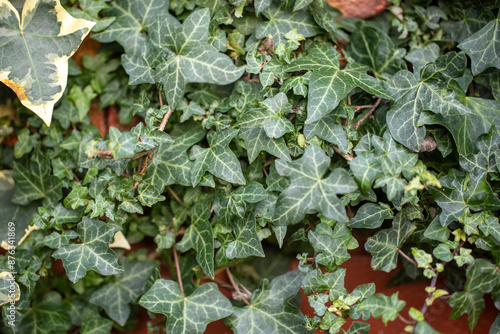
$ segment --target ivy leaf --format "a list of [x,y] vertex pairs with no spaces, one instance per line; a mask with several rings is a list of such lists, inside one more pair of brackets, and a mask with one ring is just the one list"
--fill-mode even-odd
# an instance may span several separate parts
[[318,269],[309,271],[304,279],[302,283],[302,288],[305,294],[309,294],[321,292],[328,291],[331,296],[331,300],[337,300],[341,296],[347,295],[347,291],[344,286],[344,282],[346,271],[344,268],[340,268],[332,272],[327,272],[323,273]]
[[260,128],[241,128],[238,135],[241,138],[245,141],[245,145],[248,155],[249,163],[251,163],[256,159],[260,152],[264,151],[286,161],[291,161],[288,149],[285,142],[284,138],[269,138],[266,133],[264,129]]
[[352,238],[352,235],[343,235],[339,233],[335,233],[330,226],[324,222],[316,226],[315,231],[309,231],[308,238],[312,246],[317,253],[316,260],[319,264],[326,266],[327,270],[332,270],[336,265],[340,266],[344,262],[350,258],[350,256],[347,251],[347,247]]
[[354,192],[357,188],[356,184],[351,176],[343,169],[339,168],[335,169],[325,178],[324,177],[330,164],[330,160],[319,146],[312,144],[306,148],[304,155],[301,158],[288,163],[282,160],[276,161],[276,167],[279,175],[288,177],[291,183],[279,196],[275,211],[274,222],[278,225],[287,225],[294,224],[302,220],[306,213],[313,213],[318,212],[330,219],[340,222],[347,222],[347,218],[344,207],[336,195]]
[[233,232],[235,236],[235,240],[231,242],[227,245],[226,254],[227,258],[231,259],[238,258],[246,258],[252,256],[264,257],[265,255],[259,238],[256,231],[256,221],[254,215],[250,210],[243,219],[239,218],[231,220],[231,227],[233,228]]
[[439,124],[445,126],[451,132],[457,148],[461,155],[468,155],[477,151],[476,145],[479,137],[490,130],[493,124],[500,124],[500,115],[496,111],[500,106],[500,101],[464,96],[462,100],[463,104],[467,107],[470,113],[466,114],[440,115],[439,114],[431,115],[427,113],[422,114],[423,117],[419,120],[419,124]]
[[358,312],[363,311],[369,311],[373,317],[378,318],[382,317],[382,321],[387,326],[387,322],[395,320],[398,315],[402,310],[407,302],[398,299],[398,291],[389,297],[382,294],[375,294],[363,300],[357,309]]
[[71,320],[66,310],[63,306],[63,302],[61,297],[57,292],[51,291],[43,296],[39,301],[35,302],[23,318],[18,329],[18,333],[35,334],[48,334],[66,332],[71,328]]
[[110,332],[113,326],[113,321],[109,319],[100,316],[99,312],[93,307],[84,307],[82,314],[82,319],[81,334],[106,334]]
[[201,9],[195,11],[187,17],[181,26],[176,20],[158,20],[155,25],[150,31],[153,43],[158,47],[166,48],[172,53],[168,59],[157,67],[155,76],[157,81],[163,84],[168,104],[174,110],[183,97],[185,84],[189,82],[208,83],[223,85],[236,81],[245,71],[245,67],[236,67],[228,56],[219,53],[217,49],[207,43],[210,18],[210,13],[208,9]]
[[421,143],[425,137],[426,129],[418,123],[422,110],[429,110],[446,118],[459,114],[460,115],[471,114],[470,110],[455,99],[455,93],[447,88],[447,84],[450,79],[461,76],[466,66],[466,59],[463,53],[450,52],[440,57],[433,63],[427,65],[422,71],[422,77],[420,83],[412,72],[403,70],[395,74],[386,84],[386,88],[395,100],[387,114],[387,124],[391,134],[395,140],[414,151],[419,151]]
[[347,136],[344,130],[341,125],[337,124],[338,116],[331,114],[320,118],[317,122],[310,124],[312,123],[305,124],[304,129],[304,134],[307,139],[311,139],[314,135],[335,145],[343,152],[347,152],[348,148]]
[[388,229],[384,229],[379,231],[369,238],[365,244],[365,248],[372,256],[371,265],[373,270],[381,270],[387,272],[389,272],[396,267],[399,250],[401,246],[412,232],[415,230],[416,226],[410,222],[406,215],[405,210],[399,212],[393,220],[392,227]]
[[40,149],[36,149],[32,155],[27,166],[21,162],[14,161],[14,172],[13,177],[15,184],[14,192],[12,196],[12,202],[16,204],[26,205],[35,200],[43,198],[46,206],[54,206],[62,196],[62,181],[51,174],[51,170],[50,161],[43,154]]
[[211,224],[208,220],[211,214],[210,210],[211,206],[209,201],[205,200],[201,200],[193,205],[191,209],[191,224],[184,236],[181,242],[176,245],[177,249],[183,252],[188,251],[192,246],[196,251],[196,260],[208,277],[213,278],[214,276],[214,238]]
[[304,10],[293,12],[289,9],[286,9],[283,4],[279,5],[272,3],[269,7],[262,11],[263,16],[269,20],[258,22],[255,31],[256,38],[260,39],[265,38],[271,35],[275,45],[288,42],[283,35],[294,29],[296,29],[298,33],[306,37],[312,37],[322,32],[322,31],[316,24],[313,18],[308,11]]
[[452,41],[457,42],[461,42],[481,29],[495,17],[492,12],[483,6],[481,2],[478,2],[469,0],[467,1],[462,1],[455,3],[449,7],[450,13],[450,17],[457,21],[448,20],[440,24],[450,33]]
[[148,30],[159,15],[164,20],[175,20],[169,13],[169,0],[119,0],[110,3],[110,8],[103,11],[104,16],[109,17],[115,17],[114,21],[108,28],[101,32],[92,35],[93,38],[101,42],[106,43],[116,41],[122,45],[128,55],[140,55],[146,43],[146,36],[143,32]]
[[188,296],[183,296],[177,283],[170,280],[158,279],[153,285],[141,298],[139,304],[154,313],[161,313],[168,317],[166,329],[168,333],[174,334],[203,333],[208,323],[227,317],[232,313],[233,307],[229,301],[219,290],[215,283],[206,283],[196,288],[192,294]]
[[204,138],[205,132],[200,126],[194,127],[182,127],[183,133],[177,137],[173,137],[175,143],[164,143],[160,144],[154,154],[151,162],[147,167],[143,182],[153,185],[157,189],[162,193],[167,185],[178,184],[186,186],[191,185],[191,178],[190,173],[193,163],[186,152],[189,148]]
[[273,97],[263,101],[264,109],[251,109],[242,115],[237,124],[241,127],[259,127],[264,129],[269,138],[278,138],[289,132],[293,131],[293,125],[289,120],[283,117],[292,112],[292,106],[288,101],[286,94],[280,92]]
[[379,205],[371,203],[367,203],[360,207],[355,216],[349,221],[348,226],[351,228],[369,228],[371,229],[380,227],[384,220],[387,219],[393,218],[392,211],[389,205],[384,203],[380,203]]
[[155,69],[166,56],[166,52],[159,50],[150,43],[147,42],[143,48],[142,48],[140,56],[136,56],[127,54],[123,54],[121,58],[122,65],[129,76],[130,76],[128,84],[131,85],[135,85],[143,83],[155,84]]
[[145,285],[153,271],[155,264],[151,262],[130,260],[124,256],[122,263],[124,270],[121,274],[114,276],[114,282],[105,285],[93,292],[89,299],[90,303],[100,306],[104,309],[110,318],[117,322],[120,326],[124,326],[130,314],[130,309],[129,304],[134,303],[137,299],[144,291]]
[[264,11],[266,9],[271,5],[271,0],[255,0],[254,3],[254,5],[255,11],[257,15]]
[[309,88],[309,94],[307,108],[308,113],[306,123],[314,123],[334,109],[339,103],[353,88],[358,87],[369,93],[389,99],[392,99],[384,90],[376,79],[366,74],[366,68],[356,63],[350,63],[345,69],[341,70],[339,60],[340,55],[332,46],[325,44],[313,44],[307,51],[307,56],[299,58],[286,67],[286,72],[291,72],[303,70],[309,70],[313,71],[310,77]]
[[112,240],[114,235],[115,229],[107,226],[104,222],[84,217],[82,221],[77,226],[77,232],[82,242],[79,244],[75,243],[59,248],[52,256],[57,259],[61,259],[69,280],[75,283],[85,276],[88,270],[94,270],[103,275],[113,275],[121,273],[124,270],[117,263],[118,259],[116,253],[110,249],[108,245]]
[[496,266],[485,259],[476,259],[472,265],[467,268],[467,280],[463,292],[455,292],[448,303],[453,307],[450,319],[456,319],[465,313],[469,314],[467,319],[471,332],[474,329],[481,313],[485,307],[483,295],[492,291],[494,287],[500,285],[500,273],[497,266]]
[[229,318],[225,319],[225,323],[233,330],[235,334],[255,334],[259,333],[280,334],[298,334],[313,333],[306,330],[303,324],[303,315],[287,302],[296,295],[300,288],[304,275],[298,270],[294,270],[273,279],[270,284],[265,279],[260,290],[253,293],[252,298],[250,302],[251,306],[246,306],[242,308],[235,307],[234,312]]
[[37,1],[25,3],[21,14],[9,1],[2,1],[0,8],[2,19],[0,26],[2,33],[0,37],[0,80],[15,92],[23,105],[34,112],[38,116],[49,126],[51,121],[54,104],[60,99],[66,87],[67,82],[68,60],[76,51],[95,23],[81,19],[75,19],[62,7],[59,0],[47,2]]
[[500,60],[497,55],[500,54],[500,40],[497,39],[500,34],[500,26],[498,18],[491,21],[479,31],[470,36],[459,44],[458,47],[464,51],[471,59],[472,74],[476,75],[482,72],[487,68],[492,67],[500,68]]
[[355,61],[367,66],[372,70],[375,75],[386,73],[394,74],[396,72],[407,68],[405,61],[401,58],[405,57],[406,49],[396,49],[390,37],[383,32],[373,27],[362,24],[357,26],[356,29],[349,38],[349,53]]
[[6,271],[2,271],[0,274],[0,305],[4,305],[4,304],[19,300],[20,296],[20,291],[19,286],[16,282],[12,274]]
[[238,131],[230,128],[218,134],[212,131],[207,134],[207,138],[210,148],[202,148],[197,145],[192,148],[190,154],[190,159],[195,160],[191,170],[191,182],[193,186],[197,185],[206,171],[208,171],[215,176],[232,183],[239,184],[245,184],[245,180],[241,169],[240,162],[228,146],[230,142],[236,135]]

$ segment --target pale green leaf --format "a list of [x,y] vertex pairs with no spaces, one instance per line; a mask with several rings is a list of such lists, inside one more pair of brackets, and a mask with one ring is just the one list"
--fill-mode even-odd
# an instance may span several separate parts
[[386,326],[388,321],[394,321],[405,306],[406,302],[398,299],[398,292],[389,297],[382,294],[377,294],[373,295],[362,301],[356,311],[361,311],[366,310],[370,312],[374,318],[378,318],[382,317],[382,320]]

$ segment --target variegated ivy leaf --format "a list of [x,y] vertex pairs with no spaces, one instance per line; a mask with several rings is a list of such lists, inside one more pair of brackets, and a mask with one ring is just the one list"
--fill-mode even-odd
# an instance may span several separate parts
[[294,12],[290,9],[286,9],[284,5],[279,5],[272,3],[269,7],[262,11],[263,16],[269,20],[258,22],[255,31],[256,39],[266,38],[271,35],[275,45],[287,42],[284,35],[293,29],[297,29],[297,32],[305,37],[312,37],[322,32],[312,17],[307,10],[302,10]]
[[395,293],[389,297],[382,294],[377,294],[373,295],[362,301],[356,311],[369,311],[373,317],[378,318],[382,317],[382,320],[386,326],[387,322],[395,320],[398,315],[402,310],[406,304],[406,302],[398,299],[398,293]]
[[107,226],[104,222],[84,217],[82,221],[77,226],[77,231],[82,243],[75,243],[59,248],[52,256],[57,259],[61,259],[69,280],[75,283],[85,276],[88,270],[94,270],[103,275],[113,275],[121,273],[123,269],[117,262],[118,258],[115,252],[109,248],[108,244],[113,238],[115,229]]
[[307,109],[307,116],[306,123],[314,123],[334,109],[345,96],[355,87],[359,87],[365,91],[372,94],[389,99],[391,98],[376,79],[366,74],[367,68],[357,63],[350,63],[345,69],[341,70],[339,60],[340,54],[331,46],[327,44],[313,44],[307,51],[307,56],[299,58],[286,67],[287,72],[306,70],[312,71],[309,83],[309,91]]
[[184,235],[182,241],[175,246],[180,252],[185,252],[192,248],[196,249],[196,260],[206,275],[212,279],[214,276],[214,237],[211,224],[208,220],[211,214],[210,209],[211,208],[210,201],[206,200],[200,200],[195,203],[191,209],[191,223],[188,229]]
[[147,167],[143,182],[153,185],[161,194],[167,185],[176,184],[187,186],[192,185],[190,173],[193,163],[190,159],[186,151],[192,146],[204,138],[205,132],[201,127],[188,124],[184,127],[179,127],[180,130],[184,130],[179,136],[173,136],[174,143],[160,144],[156,150],[151,162]]
[[476,75],[482,72],[487,68],[492,67],[500,68],[500,59],[498,56],[500,53],[500,26],[499,19],[497,18],[490,22],[480,30],[463,41],[457,46],[461,49],[471,58],[471,66],[473,75]]
[[38,0],[26,1],[21,13],[8,0],[0,0],[0,31],[0,80],[15,92],[23,105],[31,110],[43,120],[45,124],[50,125],[54,105],[61,97],[66,87],[68,70],[68,60],[76,51],[79,45],[90,31],[94,23],[86,20],[73,18],[61,5],[59,0]]
[[450,319],[456,319],[466,312],[468,315],[467,321],[472,332],[477,323],[479,317],[485,307],[483,296],[487,293],[489,293],[494,289],[500,288],[500,273],[499,268],[487,260],[485,259],[476,259],[473,264],[467,268],[467,278],[463,292],[455,292],[448,303],[453,307]]
[[124,270],[121,274],[114,276],[114,282],[109,283],[92,293],[89,300],[92,304],[100,306],[104,309],[110,318],[117,322],[120,326],[124,326],[130,314],[130,303],[134,303],[137,299],[144,291],[146,283],[152,273],[155,266],[153,262],[130,260],[124,256],[122,263]]
[[245,67],[236,67],[228,56],[218,52],[217,48],[207,44],[210,13],[208,9],[201,9],[195,11],[185,19],[182,25],[175,20],[157,20],[150,30],[151,40],[157,47],[168,50],[170,54],[169,58],[157,67],[155,75],[156,81],[163,84],[169,106],[174,110],[183,97],[185,84],[190,82],[197,83],[209,83],[223,85],[236,81],[245,71]]
[[371,266],[374,270],[380,270],[388,272],[396,268],[399,251],[401,246],[412,232],[416,229],[415,225],[410,222],[406,215],[406,210],[404,210],[399,212],[393,220],[392,227],[388,229],[384,229],[379,231],[369,238],[365,244],[365,249],[372,255]]
[[395,140],[414,151],[419,151],[421,143],[425,136],[426,130],[419,121],[423,110],[429,110],[446,118],[461,115],[471,114],[470,110],[455,99],[455,93],[448,88],[448,82],[452,79],[462,76],[466,67],[466,56],[462,53],[450,52],[440,57],[433,63],[428,64],[422,71],[420,82],[412,72],[404,70],[398,72],[384,85],[395,101],[387,114],[387,124],[391,134]]
[[277,138],[281,137],[286,133],[293,131],[293,125],[285,116],[290,113],[292,113],[292,106],[288,101],[287,95],[281,92],[272,97],[265,100],[262,103],[265,108],[261,109],[250,109],[240,117],[237,124],[242,128],[248,127],[252,128],[256,127],[263,128],[269,138]]
[[271,334],[309,334],[313,332],[306,330],[303,324],[303,316],[299,310],[289,304],[288,301],[297,294],[305,275],[298,270],[294,270],[273,279],[270,284],[266,279],[262,281],[260,290],[254,292],[250,301],[251,306],[246,306],[242,308],[234,307],[234,313],[224,321],[236,334],[258,334],[262,333]]
[[4,271],[0,272],[0,305],[8,303],[19,300],[20,296],[20,292],[19,287],[11,273]]
[[160,15],[160,19],[175,21],[175,18],[169,14],[169,4],[170,0],[118,0],[110,3],[110,8],[103,11],[104,17],[114,17],[116,18],[110,26],[102,32],[91,35],[93,38],[101,42],[110,42],[117,41],[122,45],[128,55],[140,55],[146,43],[146,37],[145,33]]
[[162,279],[158,279],[153,285],[140,299],[140,305],[152,312],[163,314],[168,317],[166,329],[169,334],[203,334],[208,323],[227,317],[233,312],[233,308],[230,302],[219,290],[215,283],[206,283],[196,288],[192,294],[186,297],[182,294],[178,284],[174,281]]
[[207,138],[210,148],[203,148],[197,145],[192,148],[190,152],[190,159],[195,160],[191,170],[191,181],[193,186],[197,185],[207,170],[215,176],[232,183],[239,184],[245,184],[245,179],[243,175],[239,161],[235,155],[228,146],[231,141],[236,135],[238,130],[230,128],[218,134],[212,131],[207,134]]
[[347,222],[347,218],[344,207],[336,195],[354,192],[357,188],[353,178],[343,169],[339,168],[334,169],[325,179],[325,175],[330,165],[330,159],[319,146],[312,144],[306,148],[304,155],[301,158],[288,163],[282,160],[276,161],[276,169],[281,176],[285,176],[289,178],[291,183],[279,196],[274,215],[274,222],[279,225],[288,225],[300,222],[306,214],[319,212],[327,218],[341,222]]

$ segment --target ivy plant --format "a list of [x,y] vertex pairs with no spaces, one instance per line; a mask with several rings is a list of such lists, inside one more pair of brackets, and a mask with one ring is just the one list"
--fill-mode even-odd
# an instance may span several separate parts
[[[380,15],[367,19],[348,18],[322,0],[48,0],[0,1],[0,72],[2,103],[0,110],[0,192],[1,204],[0,303],[2,307],[1,333],[110,333],[111,329],[134,330],[140,309],[148,310],[150,333],[203,333],[211,322],[221,321],[235,333],[369,333],[371,316],[387,324],[402,318],[409,333],[436,333],[425,312],[438,298],[450,305],[452,320],[466,314],[470,331],[476,327],[488,294],[500,310],[500,197],[500,47],[499,2],[494,0],[470,1],[393,1]],[[347,289],[344,264],[359,247],[371,255],[371,270],[395,273],[394,282],[427,281],[425,303],[406,310],[399,293],[383,295],[372,282]],[[295,300],[302,292],[315,314],[302,315]],[[82,42],[94,46],[81,57],[71,58]],[[500,318],[498,314],[489,333],[499,333]]]

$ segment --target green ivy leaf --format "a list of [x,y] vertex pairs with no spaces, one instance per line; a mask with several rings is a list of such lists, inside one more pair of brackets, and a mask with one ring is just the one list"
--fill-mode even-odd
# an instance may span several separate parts
[[339,266],[351,257],[347,251],[347,247],[352,238],[351,234],[344,235],[337,232],[339,231],[332,231],[332,229],[327,223],[321,223],[316,226],[315,231],[309,231],[308,238],[313,248],[318,254],[316,257],[316,262],[322,265],[326,266],[327,270],[332,270],[336,265]]
[[106,30],[92,35],[93,38],[104,43],[116,41],[120,43],[124,48],[127,54],[132,55],[140,55],[146,44],[146,36],[143,32],[148,30],[159,15],[164,20],[175,20],[169,13],[169,0],[142,0],[138,1],[132,0],[119,0],[110,3],[110,8],[103,11],[103,14],[107,17],[115,17],[114,21]]
[[218,134],[212,131],[207,134],[207,138],[210,148],[202,148],[197,145],[192,148],[190,154],[191,160],[195,160],[191,170],[191,182],[193,186],[197,185],[206,171],[208,171],[215,176],[232,183],[239,184],[245,184],[245,180],[241,168],[239,161],[230,148],[227,147],[230,142],[236,135],[239,130],[231,129],[227,129]]
[[314,135],[335,145],[343,152],[346,153],[348,149],[348,143],[346,134],[342,126],[338,124],[338,116],[331,114],[320,118],[317,122],[310,124],[312,123],[305,124],[304,129],[304,134],[307,139],[311,139]]
[[144,291],[146,283],[155,268],[155,264],[151,262],[130,260],[124,257],[122,263],[124,271],[121,274],[114,276],[114,281],[103,286],[99,289],[93,292],[89,299],[90,303],[100,306],[104,309],[110,318],[117,322],[120,326],[124,326],[130,314],[130,309],[129,304],[134,303],[137,299]]
[[26,205],[35,200],[43,198],[46,206],[54,206],[62,196],[62,181],[51,174],[51,170],[50,161],[43,154],[40,149],[36,149],[32,155],[27,165],[20,162],[15,161],[13,178],[15,182],[14,192],[12,196],[12,202],[21,205]]
[[34,334],[49,334],[68,331],[71,326],[71,320],[65,308],[63,307],[62,298],[57,292],[51,291],[43,296],[39,301],[34,303],[27,313],[24,316],[18,330],[19,333]]
[[477,323],[479,316],[485,307],[483,295],[492,291],[494,287],[500,285],[500,273],[498,267],[484,259],[476,259],[472,265],[467,268],[467,280],[463,292],[455,292],[448,303],[453,307],[450,319],[456,319],[466,312],[468,315],[467,321],[472,332]]
[[69,279],[74,283],[85,277],[87,270],[94,270],[103,275],[113,275],[121,273],[124,270],[117,263],[117,255],[109,248],[108,244],[113,238],[115,229],[107,226],[104,222],[84,217],[82,221],[77,226],[77,232],[81,239],[82,243],[75,243],[59,248],[52,256],[57,259],[61,259]]
[[192,184],[190,173],[193,163],[189,158],[186,152],[189,148],[204,138],[205,132],[201,127],[195,126],[187,128],[181,128],[185,130],[180,136],[173,136],[174,143],[170,143],[160,144],[156,150],[151,162],[147,167],[143,182],[153,185],[161,194],[167,185],[176,184],[187,186]]
[[113,326],[113,321],[109,319],[100,316],[99,312],[96,308],[90,307],[84,307],[82,314],[82,319],[81,334],[109,334]]
[[279,93],[274,96],[263,101],[264,109],[251,109],[242,115],[237,123],[241,128],[248,127],[252,128],[257,127],[264,129],[269,138],[280,138],[286,133],[293,131],[293,125],[289,120],[283,117],[292,112],[292,106],[288,101],[286,94],[282,93]]
[[16,301],[20,300],[20,291],[19,286],[16,282],[14,277],[11,273],[4,271],[0,272],[0,305],[2,305]]
[[279,196],[275,211],[274,222],[279,225],[287,225],[294,224],[302,220],[306,213],[311,213],[318,212],[330,219],[342,222],[347,222],[347,218],[344,207],[336,195],[340,193],[350,193],[355,191],[357,187],[352,177],[343,169],[334,169],[325,179],[324,177],[330,164],[330,160],[319,146],[312,144],[306,148],[304,155],[301,158],[288,163],[282,160],[276,161],[276,168],[280,175],[288,177],[291,183]]
[[62,7],[59,0],[45,2],[25,3],[21,13],[11,2],[3,1],[0,5],[0,11],[2,18],[0,25],[2,32],[0,39],[0,80],[15,92],[23,105],[34,112],[38,116],[49,126],[51,121],[54,104],[60,99],[66,87],[67,82],[68,60],[76,51],[95,23],[81,19],[75,19]]
[[294,270],[273,279],[270,284],[265,280],[262,285],[261,289],[253,294],[250,302],[251,306],[246,306],[242,308],[234,307],[234,313],[224,321],[236,334],[255,334],[259,333],[280,334],[299,334],[312,333],[304,328],[302,314],[287,302],[296,295],[305,275],[298,270]]
[[210,21],[210,13],[207,8],[195,11],[185,19],[181,26],[176,20],[158,20],[154,26],[150,29],[151,39],[155,45],[161,48],[166,48],[172,53],[168,59],[157,67],[155,76],[157,81],[163,84],[169,106],[174,110],[181,100],[184,93],[185,83],[192,82],[210,83],[221,85],[232,83],[244,73],[245,67],[236,67],[228,56],[220,53],[212,46],[207,44],[208,34],[208,28]]
[[238,136],[244,140],[247,151],[249,162],[252,163],[256,159],[260,152],[264,151],[286,161],[291,161],[288,149],[285,142],[284,138],[269,138],[263,128],[253,127],[255,128],[241,128],[239,132]]
[[349,221],[348,226],[352,228],[371,228],[371,229],[380,227],[384,220],[387,219],[393,218],[392,211],[389,205],[384,203],[380,203],[379,205],[371,203],[367,203],[360,207],[355,216]]
[[327,272],[323,273],[318,269],[309,271],[303,281],[301,286],[305,294],[313,294],[320,292],[329,291],[330,299],[332,301],[337,300],[339,297],[347,295],[347,291],[344,287],[344,282],[346,271],[344,268],[340,268],[332,272]]
[[492,67],[500,68],[500,60],[497,56],[500,52],[500,42],[497,38],[500,34],[500,27],[499,20],[498,18],[491,21],[479,31],[470,36],[459,44],[458,47],[463,50],[471,58],[472,66],[472,74],[476,75],[482,72],[487,68]]
[[449,7],[451,18],[456,21],[448,20],[450,21],[440,22],[444,29],[449,32],[453,41],[457,42],[461,42],[478,31],[494,18],[493,12],[484,7],[482,3],[471,0],[466,0],[455,3]]
[[255,31],[256,39],[266,38],[271,35],[275,45],[287,42],[284,35],[293,29],[297,29],[298,33],[306,37],[312,37],[322,32],[321,29],[317,26],[312,17],[306,10],[302,10],[293,12],[289,9],[286,9],[285,6],[273,3],[263,11],[261,4],[258,9],[261,10],[264,17],[269,20],[258,22]]
[[398,315],[402,310],[407,302],[398,299],[398,293],[394,293],[391,297],[386,296],[382,294],[377,294],[373,295],[362,301],[356,311],[369,311],[373,317],[378,318],[382,317],[382,321],[387,326],[387,322],[395,320]]
[[208,323],[227,317],[232,314],[233,308],[229,301],[219,290],[215,283],[206,283],[196,288],[192,294],[188,296],[183,296],[177,283],[173,281],[162,279],[158,279],[153,285],[141,298],[139,304],[154,313],[161,313],[168,317],[166,329],[168,333],[174,334],[203,333]]
[[264,257],[265,255],[260,240],[256,231],[256,222],[254,214],[252,212],[248,212],[243,219],[241,218],[234,219],[230,222],[236,239],[227,245],[226,254],[227,258],[231,259],[238,258],[246,258],[252,256]]
[[211,214],[210,210],[211,206],[209,201],[205,200],[201,200],[193,205],[190,212],[191,218],[191,224],[184,236],[181,242],[176,245],[177,249],[184,252],[193,247],[196,251],[196,260],[208,277],[213,278],[214,276],[214,238],[211,224],[208,220]]
[[393,220],[392,227],[388,229],[381,230],[368,239],[365,245],[365,249],[372,254],[371,267],[375,270],[380,270],[388,272],[396,268],[399,249],[408,237],[415,229],[415,225],[410,222],[406,215],[405,210],[399,212]]
[[307,116],[306,123],[314,123],[334,109],[339,103],[353,88],[358,87],[369,93],[389,99],[391,99],[375,78],[371,77],[366,74],[366,68],[356,63],[351,63],[343,70],[340,69],[339,59],[340,55],[332,46],[325,44],[313,44],[307,51],[307,56],[299,58],[286,67],[286,72],[291,72],[303,70],[309,70],[313,71],[310,77],[308,102],[307,107]]
[[349,53],[355,61],[367,66],[372,70],[375,76],[386,73],[394,74],[396,72],[407,68],[406,64],[402,58],[406,55],[406,50],[402,48],[396,49],[390,37],[382,31],[370,26],[361,24],[357,26],[356,30],[350,35],[349,42]]
[[463,53],[450,52],[439,58],[433,63],[427,65],[422,71],[422,77],[420,83],[414,74],[406,70],[398,71],[386,84],[386,89],[395,100],[387,114],[387,124],[391,134],[395,140],[414,151],[419,151],[421,143],[425,137],[426,129],[418,123],[422,110],[429,110],[445,117],[470,114],[470,110],[455,99],[455,93],[448,89],[446,85],[450,79],[461,76],[466,66],[466,59]]

